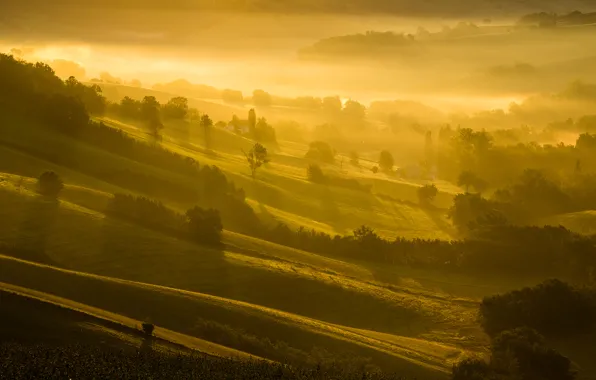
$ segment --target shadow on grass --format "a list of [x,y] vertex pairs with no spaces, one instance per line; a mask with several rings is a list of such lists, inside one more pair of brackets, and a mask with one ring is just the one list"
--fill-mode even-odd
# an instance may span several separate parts
[[27,206],[27,209],[18,228],[16,242],[13,248],[7,252],[16,257],[22,259],[55,266],[58,264],[48,256],[46,251],[47,245],[59,211],[59,200],[40,196],[36,196]]

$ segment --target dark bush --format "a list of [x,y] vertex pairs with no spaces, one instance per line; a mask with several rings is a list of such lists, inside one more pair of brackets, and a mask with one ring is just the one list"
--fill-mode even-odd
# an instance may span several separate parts
[[503,332],[494,338],[491,347],[491,357],[489,363],[475,359],[467,359],[454,366],[452,372],[452,380],[516,380],[520,379],[561,380],[575,380],[576,373],[572,370],[570,360],[555,350],[546,346],[544,338],[534,330],[525,327]]
[[494,336],[502,331],[525,326],[533,328],[544,334],[555,335],[584,332],[591,328],[596,322],[596,305],[593,291],[579,289],[558,280],[549,280],[537,286],[507,293],[483,298],[480,308],[480,312],[484,329],[489,335]]
[[309,150],[305,156],[308,159],[322,162],[327,163],[332,163],[335,161],[335,157],[336,153],[331,147],[328,143],[321,141],[315,141],[310,143]]
[[314,183],[323,184],[327,184],[328,180],[327,176],[324,174],[320,166],[316,164],[309,164],[307,168],[307,176],[308,180]]
[[57,198],[60,192],[63,190],[64,186],[63,182],[59,175],[51,171],[45,172],[38,178],[38,191],[41,195],[52,198]]
[[196,207],[195,208],[188,210],[186,214],[188,221],[188,231],[191,239],[204,244],[217,245],[221,243],[221,235],[223,228],[218,210],[210,209],[206,210]]
[[149,336],[153,335],[153,334],[155,327],[153,324],[149,323],[143,323],[142,325],[142,329],[145,334]]

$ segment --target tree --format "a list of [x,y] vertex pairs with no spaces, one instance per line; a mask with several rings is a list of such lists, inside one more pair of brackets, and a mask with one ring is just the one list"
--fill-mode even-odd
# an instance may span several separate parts
[[189,109],[188,103],[188,99],[184,97],[174,97],[167,102],[163,107],[163,111],[164,117],[172,119],[183,119],[187,116]]
[[310,143],[308,152],[306,153],[305,158],[312,160],[328,163],[332,163],[335,161],[335,157],[336,153],[331,147],[328,143],[321,141],[315,141]]
[[127,96],[120,101],[118,111],[121,117],[131,119],[136,119],[141,118],[141,102],[137,101]]
[[427,131],[425,137],[425,161],[428,167],[428,169],[432,168],[435,156],[434,151],[432,137],[432,133],[431,131]]
[[270,94],[262,90],[255,90],[253,93],[253,103],[255,106],[262,107],[268,107],[272,105],[272,98]]
[[323,184],[327,183],[328,178],[325,175],[322,170],[320,166],[316,164],[309,164],[307,168],[307,176],[308,180],[314,183]]
[[469,188],[472,187],[476,190],[477,193],[481,193],[485,191],[488,185],[487,182],[477,176],[477,175],[470,171],[464,171],[459,175],[457,184],[461,187],[465,187],[467,193],[469,193]]
[[63,182],[59,175],[52,171],[48,171],[41,174],[38,180],[38,193],[44,196],[51,198],[57,198],[60,192],[63,190],[64,186]]
[[393,171],[394,161],[393,157],[389,151],[384,150],[380,153],[379,162],[379,168],[384,171],[388,172],[392,172]]
[[211,146],[211,129],[213,125],[213,121],[212,120],[209,116],[208,114],[205,114],[201,116],[200,121],[200,126],[203,128],[204,132],[205,141],[205,145],[209,150]]
[[475,224],[478,220],[491,214],[498,213],[498,210],[495,209],[496,204],[493,202],[483,198],[478,194],[473,194],[468,193],[464,194],[459,194],[455,196],[453,205],[448,212],[448,215],[456,227],[462,232],[468,232],[474,222]]
[[221,244],[221,234],[223,227],[220,216],[219,211],[212,209],[208,209],[206,210],[199,207],[195,207],[187,211],[186,215],[188,222],[188,228],[191,238],[196,241],[203,244],[216,245]]
[[337,97],[325,97],[322,101],[322,109],[331,116],[335,116],[340,114],[342,110],[342,103],[339,97],[335,96]]
[[254,138],[256,129],[257,119],[256,113],[254,109],[250,109],[248,115],[248,119],[249,131],[250,135]]
[[427,205],[431,203],[435,199],[438,194],[438,190],[436,186],[433,184],[428,185],[428,184],[419,188],[418,187],[417,194],[419,199],[419,203],[422,205]]
[[353,151],[349,153],[350,160],[350,164],[354,166],[359,167],[360,165],[359,160],[359,156],[357,152]]
[[251,176],[256,179],[256,173],[259,168],[265,164],[269,163],[270,161],[267,150],[264,146],[257,142],[248,152],[244,152],[246,158],[251,172]]
[[160,139],[160,132],[163,128],[160,116],[160,104],[154,96],[145,96],[141,104],[141,118],[146,122],[152,136],[157,139]]
[[465,187],[466,193],[469,193],[469,188],[474,185],[477,179],[477,177],[473,172],[469,171],[464,171],[459,175],[457,184],[461,187]]
[[244,98],[242,92],[240,91],[233,90],[229,89],[225,89],[224,91],[223,89],[221,96],[223,101],[227,103],[238,103],[240,104],[244,102]]
[[359,122],[363,121],[366,116],[366,107],[358,102],[352,100],[348,100],[345,104],[343,109],[343,113],[345,117],[347,117],[350,121]]
[[267,122],[266,118],[262,117],[258,121],[255,128],[255,134],[254,136],[256,141],[262,142],[277,143],[275,129]]

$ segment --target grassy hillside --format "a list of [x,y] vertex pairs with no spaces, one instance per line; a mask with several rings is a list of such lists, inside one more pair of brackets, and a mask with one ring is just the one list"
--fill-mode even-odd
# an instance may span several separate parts
[[[208,249],[113,219],[82,205],[98,208],[107,200],[108,194],[68,185],[59,204],[43,201],[30,191],[34,181],[26,180],[19,190],[15,185],[20,177],[4,175],[0,194],[2,230],[0,241],[23,250],[45,252],[45,262],[80,271],[205,293],[284,311],[310,318],[318,323],[351,326],[360,330],[382,331],[396,339],[405,335],[420,341],[423,347],[428,344],[463,355],[467,349],[475,346],[481,336],[474,326],[476,302],[455,298],[438,290],[430,292],[408,284],[405,278],[395,278],[392,285],[375,281],[376,275],[365,267],[334,260],[231,233],[225,233],[226,250],[222,251]],[[233,327],[247,330],[251,335],[260,336],[259,329],[248,329],[241,319]],[[445,368],[449,367],[451,360],[435,359]],[[223,323],[216,317],[207,319]],[[207,318],[202,314],[196,314],[197,318]],[[150,314],[137,318],[142,320]]]
[[239,359],[256,359],[258,358],[239,351],[164,329],[158,328],[154,331],[153,338],[149,338],[140,330],[142,322],[113,313],[49,294],[0,282],[0,334],[5,342],[16,342],[28,344],[42,343],[60,345],[74,343],[110,347],[134,352],[139,349],[144,351],[149,350],[167,353],[189,353],[196,350],[206,354]]
[[[423,182],[410,182],[383,174],[374,174],[369,170],[375,163],[363,161],[363,168],[351,167],[346,163],[340,171],[339,165],[330,165],[322,167],[327,171],[336,175],[355,178],[363,184],[371,185],[374,193],[370,194],[333,186],[323,186],[311,183],[306,179],[306,168],[310,162],[303,157],[309,147],[294,143],[287,147],[282,143],[279,149],[273,151],[271,163],[258,173],[257,181],[251,178],[242,151],[250,147],[251,141],[225,131],[214,129],[212,136],[215,154],[204,151],[203,134],[197,125],[188,126],[172,123],[165,129],[163,146],[175,152],[195,158],[201,163],[217,165],[238,185],[245,190],[254,209],[266,218],[283,222],[293,227],[303,226],[330,233],[347,234],[364,223],[372,227],[382,235],[389,238],[400,236],[408,238],[434,238],[451,239],[454,233],[445,210],[426,210],[418,207],[417,189]],[[441,192],[434,203],[441,208],[450,207],[453,195],[460,190],[452,185],[439,181],[437,184]],[[103,121],[140,139],[146,139],[147,135],[143,128],[104,117]],[[191,128],[189,133],[184,140],[180,130],[184,128]]]
[[344,327],[264,307],[214,296],[171,288],[91,275],[59,269],[1,256],[2,265],[0,271],[1,281],[34,290],[42,288],[45,292],[77,302],[84,302],[90,306],[139,320],[151,319],[157,326],[176,329],[176,331],[192,335],[197,333],[198,319],[206,319],[235,328],[242,329],[243,333],[258,333],[259,338],[286,342],[296,349],[308,350],[315,346],[337,354],[350,352],[358,357],[371,357],[372,363],[386,369],[399,369],[409,375],[417,375],[423,378],[442,378],[441,372],[447,372],[451,361],[462,355],[461,351],[443,345],[421,342],[418,346],[415,339],[404,345],[404,340],[383,338],[367,331],[356,332]]

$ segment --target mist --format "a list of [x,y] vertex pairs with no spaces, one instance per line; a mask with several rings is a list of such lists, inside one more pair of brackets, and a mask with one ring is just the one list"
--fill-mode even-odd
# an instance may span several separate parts
[[115,1],[26,0],[3,5],[0,15],[0,353],[0,372],[13,379],[86,378],[246,378],[273,379],[586,380],[596,376],[592,342],[596,339],[596,75],[596,4],[591,0],[428,0],[337,0]]

